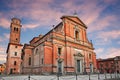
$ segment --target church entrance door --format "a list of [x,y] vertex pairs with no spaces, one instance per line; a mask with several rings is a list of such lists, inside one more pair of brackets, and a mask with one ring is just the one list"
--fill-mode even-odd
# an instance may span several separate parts
[[81,65],[81,61],[79,60],[77,60],[77,72],[80,73],[81,73],[82,66]]
[[61,74],[62,74],[62,62],[58,62],[58,73]]

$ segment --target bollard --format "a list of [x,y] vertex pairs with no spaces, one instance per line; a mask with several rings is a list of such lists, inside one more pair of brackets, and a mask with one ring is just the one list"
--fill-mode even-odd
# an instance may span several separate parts
[[90,80],[90,72],[89,74],[89,80]]
[[120,78],[120,74],[118,74],[118,78]]
[[59,80],[59,74],[57,75],[58,79]]
[[100,77],[98,72],[98,80],[100,80]]
[[118,74],[118,80],[119,78],[119,72]]
[[115,74],[117,74],[117,78],[119,78],[118,73]]
[[115,75],[115,80],[116,78],[116,73],[114,73]]
[[77,80],[77,72],[76,74],[76,80]]
[[28,80],[30,80],[30,74],[28,77]]
[[107,79],[106,74],[105,72],[105,79]]
[[112,74],[110,72],[111,80],[112,78]]

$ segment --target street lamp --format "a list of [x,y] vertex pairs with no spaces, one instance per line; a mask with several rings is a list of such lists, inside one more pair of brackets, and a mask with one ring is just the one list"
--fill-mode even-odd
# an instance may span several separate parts
[[58,76],[61,75],[62,75],[62,65],[63,59],[59,56],[61,56],[61,48],[58,48],[58,60],[57,58],[58,66]]
[[84,62],[84,74],[86,74],[86,62]]
[[117,57],[114,58],[115,64],[115,79],[117,76],[117,59],[118,61]]

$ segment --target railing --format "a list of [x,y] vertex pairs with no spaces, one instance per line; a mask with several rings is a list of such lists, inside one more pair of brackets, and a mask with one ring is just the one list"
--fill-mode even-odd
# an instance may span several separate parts
[[117,73],[111,74],[101,74],[97,73],[99,74],[94,74],[80,75],[74,74],[76,75],[61,75],[63,76],[57,75],[47,75],[49,76],[41,75],[19,75],[5,76],[0,76],[0,80],[108,80],[109,79],[120,80],[120,74],[115,74]]

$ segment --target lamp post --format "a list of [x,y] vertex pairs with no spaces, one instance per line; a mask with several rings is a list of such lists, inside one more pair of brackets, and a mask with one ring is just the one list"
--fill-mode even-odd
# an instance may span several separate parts
[[117,59],[118,61],[117,57],[114,58],[115,64],[115,78],[117,78]]
[[58,80],[59,80],[59,73],[60,75],[59,70],[60,65],[59,67],[60,59],[60,55],[58,53],[58,62],[57,60],[58,64]]
[[86,62],[84,62],[84,74],[86,74]]
[[98,74],[98,80],[100,80],[100,74],[99,76],[100,72],[100,71],[99,68],[97,72]]
[[61,50],[59,55],[58,53],[58,61],[57,59],[58,65],[58,76],[62,75],[62,64],[63,60],[60,56],[61,54]]

